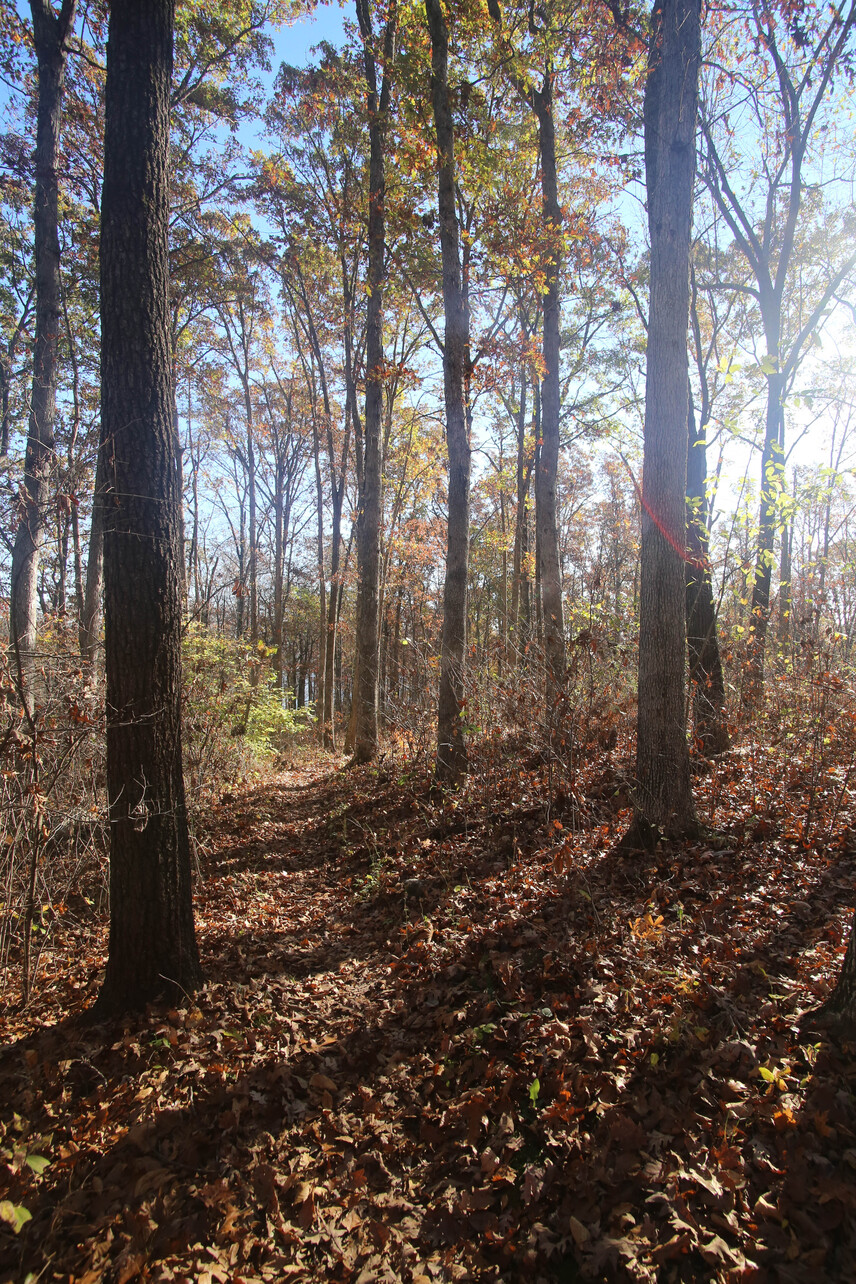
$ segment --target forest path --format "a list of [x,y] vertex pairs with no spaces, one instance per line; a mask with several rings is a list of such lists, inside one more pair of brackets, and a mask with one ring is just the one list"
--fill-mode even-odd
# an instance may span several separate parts
[[622,860],[610,848],[627,818],[616,769],[603,760],[571,789],[550,788],[539,765],[489,759],[459,794],[436,798],[424,778],[382,766],[348,770],[331,758],[296,767],[255,787],[225,792],[200,835],[196,911],[206,985],[184,1005],[93,1028],[74,1019],[97,990],[104,925],[58,940],[50,984],[26,1013],[0,1018],[1,1198],[33,1215],[18,1234],[0,1222],[0,1282],[36,1276],[83,1284],[140,1280],[389,1282],[740,1279],[790,1280],[856,1277],[854,1066],[846,1052],[796,1041],[796,1012],[838,967],[856,862],[845,829],[839,845],[801,846],[786,838],[782,816],[740,809],[758,779],[735,753],[709,787],[732,790],[732,832],[716,846],[678,844]]

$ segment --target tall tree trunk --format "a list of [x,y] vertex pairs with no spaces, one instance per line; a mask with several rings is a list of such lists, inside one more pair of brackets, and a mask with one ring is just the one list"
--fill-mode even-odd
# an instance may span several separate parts
[[326,670],[327,619],[324,549],[323,490],[320,457],[320,444],[317,418],[313,404],[312,424],[313,428],[313,451],[316,487],[316,541],[318,565],[319,591],[319,655],[316,678],[316,715],[319,725],[319,735],[323,742],[324,731],[323,714],[324,686],[324,675]]
[[636,818],[630,832],[634,839],[650,838],[652,829],[678,835],[698,830],[691,788],[685,721],[685,558],[688,385],[689,268],[700,50],[700,0],[657,0],[653,8],[644,107],[645,152],[651,255],[642,507]]
[[104,1014],[136,1008],[163,993],[183,1000],[201,981],[191,898],[191,869],[182,766],[181,729],[181,631],[179,498],[174,435],[168,268],[169,186],[169,104],[172,64],[173,0],[111,0],[107,52],[105,161],[101,224],[102,448],[106,454],[104,549],[106,643],[107,775],[111,835],[109,956],[97,1009]]
[[510,623],[516,666],[521,663],[527,639],[524,633],[521,589],[523,576],[524,543],[526,524],[526,501],[529,485],[529,471],[525,465],[525,441],[527,382],[525,368],[521,373],[520,399],[517,421],[516,492],[516,507],[511,596]]
[[344,477],[340,487],[333,486],[333,510],[330,567],[330,587],[327,604],[324,679],[322,743],[325,749],[333,750],[335,746],[334,707],[335,646],[337,629],[341,556],[341,522],[344,482]]
[[438,157],[438,193],[445,331],[443,362],[446,427],[449,456],[448,527],[441,647],[436,774],[439,781],[453,784],[467,771],[467,755],[462,722],[464,688],[469,520],[470,449],[465,400],[465,383],[469,358],[469,312],[461,269],[458,223],[455,202],[455,167],[454,132],[448,85],[448,36],[441,0],[424,0],[432,48],[432,98]]
[[76,616],[79,631],[84,605],[82,562],[77,486],[75,478],[77,467],[77,450],[81,419],[80,373],[73,330],[69,319],[66,294],[61,281],[61,299],[65,334],[72,370],[72,420],[68,438],[66,455],[68,486],[71,492],[68,497],[72,547]]
[[[258,602],[258,550],[255,437],[253,406],[249,377],[249,357],[247,357],[246,373],[243,384],[246,425],[246,441],[248,484],[248,512],[249,562],[248,566],[249,586],[250,642],[255,652],[259,637]],[[257,680],[258,670],[255,664],[251,670],[253,686]]]
[[284,666],[283,649],[284,589],[284,548],[287,517],[286,512],[287,505],[284,498],[285,482],[285,462],[279,453],[275,465],[274,517],[274,580],[273,641],[274,652],[273,661],[277,687],[281,690],[283,686],[283,670]]
[[688,395],[687,516],[686,606],[686,625],[689,659],[689,674],[693,695],[693,709],[696,740],[705,756],[723,752],[729,744],[725,713],[725,690],[718,640],[709,555],[708,525],[709,521],[706,485],[705,425],[696,426],[691,390]]
[[531,101],[538,121],[542,184],[542,219],[548,248],[546,254],[546,290],[543,297],[542,349],[544,369],[541,391],[541,445],[535,483],[541,598],[546,668],[545,699],[548,726],[554,731],[565,680],[565,655],[561,572],[557,522],[557,484],[560,426],[560,315],[559,280],[561,258],[562,214],[559,204],[551,69],[548,65],[541,90],[532,92]]
[[508,576],[508,550],[507,546],[508,520],[506,494],[503,484],[500,494],[500,508],[502,544],[498,614],[498,625],[499,645],[497,655],[497,676],[501,679],[504,674],[504,667],[508,661],[509,637],[509,614],[510,610]]
[[77,0],[63,0],[58,17],[48,0],[30,0],[38,68],[38,90],[34,211],[34,249],[36,288],[36,314],[31,401],[20,513],[12,554],[11,566],[9,639],[14,668],[19,667],[23,697],[31,709],[38,596],[39,563],[51,493],[51,482],[55,467],[54,422],[56,407],[58,343],[61,326],[61,289],[58,220],[58,162],[66,59],[65,42],[74,20]]
[[378,751],[378,672],[379,556],[381,517],[382,459],[381,424],[383,407],[384,365],[383,334],[383,285],[385,274],[385,176],[384,157],[397,26],[397,0],[391,0],[384,37],[383,74],[379,93],[373,46],[374,35],[370,0],[357,0],[357,12],[363,41],[370,142],[366,327],[366,351],[365,434],[360,515],[358,525],[358,566],[359,584],[357,630],[358,657],[356,665],[354,761],[369,762]]

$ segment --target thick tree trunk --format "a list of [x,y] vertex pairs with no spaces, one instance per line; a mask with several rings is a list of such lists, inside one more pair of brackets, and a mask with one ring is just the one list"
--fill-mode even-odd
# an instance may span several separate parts
[[686,625],[689,657],[689,676],[692,687],[694,722],[696,741],[705,757],[723,752],[729,744],[725,713],[725,690],[718,639],[708,546],[708,510],[706,490],[706,461],[704,425],[697,429],[691,394],[689,392],[688,427],[687,485]]
[[358,599],[357,646],[354,699],[356,714],[353,754],[356,762],[370,761],[378,751],[378,666],[379,560],[381,517],[382,463],[381,427],[383,406],[384,366],[383,331],[383,285],[385,274],[385,171],[384,156],[397,25],[396,0],[391,3],[385,31],[383,75],[379,93],[373,48],[373,29],[370,0],[357,0],[357,10],[364,47],[364,62],[367,87],[370,153],[369,176],[367,301],[366,306],[366,381],[361,509],[358,527],[358,569],[360,588]]
[[101,229],[102,366],[102,448],[105,452],[104,545],[107,735],[107,775],[111,831],[110,876],[111,915],[108,964],[97,1007],[104,1014],[135,1008],[162,994],[185,998],[202,981],[192,912],[190,855],[182,771],[181,730],[181,631],[179,498],[175,451],[168,300],[169,112],[172,60],[173,0],[111,0],[107,52],[105,160]]
[[683,835],[698,830],[691,788],[685,721],[685,558],[688,386],[689,266],[700,48],[699,0],[657,0],[654,6],[644,107],[645,152],[651,256],[643,473],[641,561],[636,820],[630,834],[645,838],[655,830]]
[[540,583],[546,670],[545,690],[547,725],[554,733],[565,680],[565,656],[561,570],[557,523],[557,481],[560,431],[560,315],[559,280],[561,257],[562,213],[559,205],[552,86],[552,70],[548,67],[541,90],[532,93],[531,100],[538,122],[541,163],[544,236],[548,247],[546,253],[546,290],[542,300],[543,312],[542,348],[544,371],[541,389],[541,446],[535,484],[540,572]]
[[31,401],[20,513],[11,560],[9,639],[13,666],[20,673],[23,697],[31,709],[37,613],[39,565],[55,467],[54,422],[56,407],[58,345],[61,323],[60,249],[58,227],[58,164],[66,56],[64,44],[74,19],[76,0],[63,0],[59,15],[55,15],[48,0],[30,0],[38,68],[38,90],[34,211],[34,248],[36,287],[36,314]]
[[467,769],[467,755],[463,729],[469,517],[470,452],[464,389],[469,357],[469,313],[461,268],[458,225],[455,201],[455,169],[454,132],[448,85],[448,36],[441,0],[424,0],[432,48],[432,97],[438,157],[438,194],[445,329],[444,360],[444,387],[449,466],[448,529],[441,648],[436,775],[439,781],[454,784]]

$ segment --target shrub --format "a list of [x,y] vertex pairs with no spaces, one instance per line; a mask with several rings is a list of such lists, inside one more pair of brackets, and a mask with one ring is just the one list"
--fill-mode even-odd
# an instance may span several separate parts
[[311,708],[296,710],[291,707],[291,692],[277,686],[268,662],[272,652],[261,643],[255,651],[241,640],[213,636],[195,623],[186,632],[184,644],[184,715],[183,726],[185,765],[190,789],[196,797],[227,781],[237,779],[266,764],[288,748],[294,736],[314,714]]

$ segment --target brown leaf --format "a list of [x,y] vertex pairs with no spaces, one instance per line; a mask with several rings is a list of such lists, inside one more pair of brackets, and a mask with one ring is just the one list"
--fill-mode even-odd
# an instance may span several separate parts
[[327,1076],[321,1073],[314,1073],[309,1081],[309,1086],[314,1090],[320,1092],[326,1092],[331,1094],[335,1094],[339,1091],[334,1081]]
[[586,1226],[572,1214],[569,1219],[569,1227],[575,1243],[579,1247],[588,1242],[590,1238],[590,1234]]

